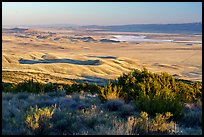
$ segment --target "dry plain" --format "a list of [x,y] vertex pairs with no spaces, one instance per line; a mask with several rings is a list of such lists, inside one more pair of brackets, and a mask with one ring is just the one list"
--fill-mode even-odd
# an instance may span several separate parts
[[[144,67],[153,72],[159,73],[162,72],[167,72],[171,74],[176,78],[195,81],[202,81],[202,36],[191,35],[173,34],[147,33],[102,32],[98,32],[82,30],[64,30],[43,28],[36,28],[18,32],[12,32],[2,31],[2,82],[13,82],[17,83],[30,78],[36,79],[41,82],[74,83],[72,82],[83,81],[104,85],[109,79],[115,79],[123,73],[127,73],[134,69],[141,69]],[[113,35],[118,35],[116,34],[135,35],[144,35],[149,38],[160,39],[173,39],[175,42],[105,42],[99,40],[103,39],[108,40]],[[191,41],[201,41],[201,43],[195,43]]]

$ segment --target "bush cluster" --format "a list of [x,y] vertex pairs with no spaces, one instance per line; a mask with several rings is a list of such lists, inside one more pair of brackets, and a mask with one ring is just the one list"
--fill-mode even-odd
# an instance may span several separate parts
[[84,91],[85,92],[89,92],[93,94],[94,93],[99,93],[99,92],[101,88],[101,87],[95,84],[83,83],[73,83],[75,84],[67,85],[66,85],[64,89],[65,89],[67,94],[77,92]]
[[128,74],[124,74],[117,79],[117,81],[110,83],[106,86],[100,90],[99,96],[102,101],[106,101],[112,98],[116,99],[117,98],[121,98],[127,103],[133,100],[136,106],[139,111],[144,111],[151,115],[156,115],[156,113],[160,113],[171,112],[174,116],[175,119],[179,119],[183,114],[183,104],[187,102],[195,102],[202,97],[202,84],[196,82],[186,83],[175,79],[169,74],[165,72],[160,74],[152,73],[148,71],[145,67],[143,70],[134,70]]
[[60,89],[62,89],[62,87],[60,87],[60,84],[50,83],[46,84],[38,82],[39,81],[35,81],[32,79],[28,79],[30,80],[24,80],[26,81],[17,84],[15,83],[2,83],[3,91],[4,92],[11,92],[15,93],[22,92],[36,93],[42,93],[56,91]]
[[[79,92],[67,95],[63,92],[51,92],[44,94],[32,94],[20,92],[15,94],[11,93],[3,93],[2,96],[3,101],[2,104],[2,134],[7,135],[23,135],[27,134],[60,135],[86,134],[91,135],[99,134],[101,135],[108,134],[113,135],[157,134],[202,134],[202,112],[200,106],[201,102],[193,105],[186,104],[186,111],[182,121],[176,121],[177,125],[173,122],[171,122],[171,113],[164,113],[156,114],[154,118],[148,113],[144,112],[139,115],[139,112],[135,110],[134,103],[136,102],[125,103],[124,100],[118,99],[111,99],[102,104],[96,93],[92,94],[89,92]],[[176,132],[174,132],[175,128],[176,125]],[[57,107],[55,108],[55,103]]]
[[160,113],[171,112],[174,119],[179,119],[183,114],[183,107],[184,103],[193,103],[197,101],[202,99],[202,83],[183,81],[174,79],[173,76],[165,72],[160,74],[152,73],[148,71],[145,67],[143,70],[136,69],[131,72],[127,74],[124,74],[114,81],[110,82],[106,85],[104,87],[96,85],[85,83],[77,83],[69,85],[65,84],[49,83],[45,84],[38,82],[33,81],[35,80],[28,80],[24,82],[17,84],[10,84],[2,83],[3,88],[3,92],[22,92],[41,93],[57,91],[65,91],[66,94],[70,94],[76,92],[84,92],[97,93],[99,98],[103,102],[114,99],[122,99],[125,103],[129,103],[131,100],[135,105],[138,111],[144,111],[153,116],[156,116],[156,113]]
[[68,85],[68,84],[50,83],[43,83],[36,81],[32,80],[34,79],[30,79],[28,80],[24,80],[26,81],[17,84],[13,83],[3,83],[2,81],[3,92],[11,92],[16,93],[21,92],[38,93],[54,92],[59,91],[65,90],[67,94],[73,93],[75,92],[86,91],[84,92],[98,93],[101,87],[97,85],[85,83],[77,83]]

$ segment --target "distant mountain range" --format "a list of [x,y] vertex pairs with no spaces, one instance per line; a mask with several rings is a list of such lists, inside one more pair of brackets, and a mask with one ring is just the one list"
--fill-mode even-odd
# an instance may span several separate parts
[[23,32],[29,29],[25,28],[2,28],[2,32],[6,32],[9,33],[7,32],[14,33]]
[[[34,25],[18,25],[18,27],[43,27],[48,28],[71,29],[81,29],[79,28],[87,29],[87,31],[102,31],[121,32],[141,32],[160,33],[167,33],[186,34],[202,34],[202,22],[197,22],[199,23],[191,23],[173,24],[139,24],[121,25],[112,25],[108,26],[90,25],[84,25],[66,24],[52,24]],[[15,26],[17,26],[16,24]]]
[[[188,34],[202,34],[202,23],[184,23],[180,24],[137,24],[125,25],[121,25],[103,26],[94,25],[80,26],[83,28],[90,28],[101,29],[104,31],[122,32],[145,32],[162,33],[171,33]],[[93,30],[96,31],[102,31],[100,30]]]

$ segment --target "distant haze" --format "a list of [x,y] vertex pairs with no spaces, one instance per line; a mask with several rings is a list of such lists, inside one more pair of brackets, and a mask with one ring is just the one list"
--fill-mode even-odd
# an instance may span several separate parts
[[33,25],[48,24],[64,24],[87,25],[113,25],[136,24],[160,24],[183,23],[202,22],[202,2],[2,2],[2,25],[22,25],[29,24]]

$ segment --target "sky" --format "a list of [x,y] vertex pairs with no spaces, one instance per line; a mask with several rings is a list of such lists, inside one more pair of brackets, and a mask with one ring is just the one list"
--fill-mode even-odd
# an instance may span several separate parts
[[29,24],[33,25],[48,24],[65,24],[88,25],[113,25],[136,24],[160,24],[183,23],[202,22],[202,2],[2,2],[2,25],[16,25]]

